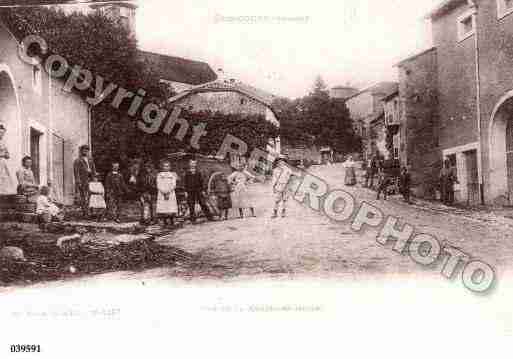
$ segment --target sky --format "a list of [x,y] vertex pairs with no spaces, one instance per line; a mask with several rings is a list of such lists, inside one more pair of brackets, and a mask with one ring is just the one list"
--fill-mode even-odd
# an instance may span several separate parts
[[430,46],[430,34],[428,26],[421,18],[442,0],[319,0],[315,1],[275,0],[244,1],[238,0],[139,0],[136,21],[139,46],[146,50],[208,62],[214,70],[221,68],[225,76],[236,79],[270,92],[278,96],[299,97],[308,93],[317,75],[321,75],[329,87],[348,84],[361,88],[377,82],[397,79],[397,70],[393,66],[400,60]]

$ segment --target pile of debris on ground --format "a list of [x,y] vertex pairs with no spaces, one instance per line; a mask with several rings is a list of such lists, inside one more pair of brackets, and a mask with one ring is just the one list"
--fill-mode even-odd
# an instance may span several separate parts
[[74,234],[76,227],[60,226],[45,232],[39,231],[35,228],[27,228],[17,224],[2,224],[0,240],[0,284],[4,284],[16,282],[31,282],[60,279],[79,274],[94,274],[112,271],[127,270],[139,270],[162,266],[167,266],[194,260],[193,256],[178,249],[156,243],[155,236],[161,233],[157,230],[153,231],[141,228],[131,233],[118,234],[102,230],[86,229]]

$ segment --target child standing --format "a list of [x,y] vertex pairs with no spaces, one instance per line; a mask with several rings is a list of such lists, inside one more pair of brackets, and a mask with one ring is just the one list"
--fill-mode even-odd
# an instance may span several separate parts
[[[213,191],[217,197],[217,207],[221,213],[220,217],[225,220],[229,219],[228,218],[228,214],[229,210],[232,206],[231,195],[231,188],[228,181],[226,174],[222,173],[217,176],[214,182]],[[222,217],[224,213],[224,218]]]
[[157,215],[163,219],[165,225],[174,225],[174,218],[178,211],[178,209],[175,191],[177,179],[176,173],[170,171],[170,161],[163,161],[161,164],[161,172],[158,173],[156,180],[158,193],[156,209]]
[[157,198],[157,186],[156,184],[157,172],[154,166],[151,162],[147,162],[145,165],[143,170],[139,172],[138,187],[139,198],[141,205],[141,224],[149,224],[154,222],[155,218],[155,206]]
[[96,217],[96,220],[100,222],[104,220],[106,209],[106,203],[104,197],[105,192],[103,184],[99,180],[99,174],[96,172],[89,184],[89,191],[90,195],[89,200],[89,206],[90,214],[94,217],[92,218]]
[[119,223],[120,209],[123,196],[128,190],[122,175],[119,170],[119,162],[114,162],[112,165],[112,171],[107,175],[105,183],[105,189],[107,200],[107,212],[109,212],[112,219],[117,223]]
[[249,208],[251,212],[252,217],[256,217],[253,204],[251,202],[247,186],[248,178],[246,174],[242,171],[242,167],[234,171],[227,179],[229,184],[233,187],[233,191],[231,195],[232,204],[233,208],[238,208],[239,212],[240,218],[244,218],[243,209],[245,208]]
[[383,193],[384,197],[384,200],[387,200],[388,188],[390,184],[390,179],[383,168],[382,167],[379,171],[378,176],[378,184],[377,197],[378,201],[380,198],[380,194]]

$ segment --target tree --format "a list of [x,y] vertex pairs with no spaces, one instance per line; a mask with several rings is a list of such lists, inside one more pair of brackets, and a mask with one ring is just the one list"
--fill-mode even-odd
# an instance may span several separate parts
[[313,88],[311,95],[319,95],[323,96],[328,95],[329,97],[329,92],[328,87],[321,76],[319,75],[318,75],[315,80]]
[[354,132],[348,109],[343,100],[331,98],[324,82],[319,75],[314,84],[313,89],[308,95],[295,100],[285,99],[278,99],[273,105],[280,119],[280,134],[284,143],[294,146],[300,145],[308,147],[314,144],[320,146],[329,146],[339,153],[358,152],[361,147],[361,140]]

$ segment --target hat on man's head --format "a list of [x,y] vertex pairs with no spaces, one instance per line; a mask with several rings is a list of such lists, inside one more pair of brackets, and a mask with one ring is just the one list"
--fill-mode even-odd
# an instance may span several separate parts
[[82,151],[83,150],[90,150],[90,147],[87,145],[83,145],[78,148]]

